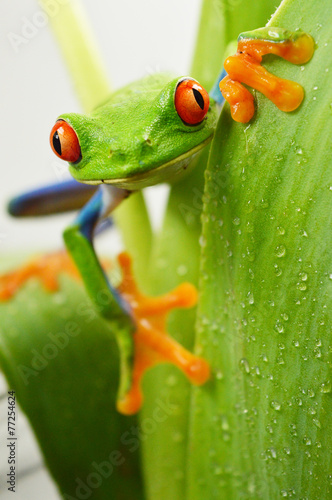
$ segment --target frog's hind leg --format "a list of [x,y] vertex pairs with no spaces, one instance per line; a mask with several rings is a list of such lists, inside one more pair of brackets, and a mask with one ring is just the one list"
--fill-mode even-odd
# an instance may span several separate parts
[[7,293],[12,293],[17,286],[31,277],[38,275],[50,290],[57,287],[56,275],[62,269],[66,260],[69,272],[82,278],[86,289],[97,310],[107,321],[111,331],[115,336],[119,345],[120,363],[120,384],[117,405],[118,410],[125,414],[132,414],[140,409],[142,402],[141,381],[147,369],[161,362],[170,362],[179,367],[192,383],[199,385],[204,383],[209,378],[210,370],[206,361],[192,354],[170,337],[166,331],[166,316],[175,307],[192,307],[197,301],[197,291],[192,285],[184,283],[171,292],[160,297],[147,297],[139,291],[131,271],[130,259],[128,255],[122,254],[119,259],[123,274],[123,280],[118,289],[113,288],[102,268],[94,250],[92,240],[97,226],[128,194],[129,192],[103,184],[79,214],[75,221],[64,233],[64,237],[68,251],[76,266],[72,263],[69,256],[64,253],[60,256],[54,256],[54,263],[49,255],[42,263],[34,263],[21,270],[14,276],[7,276],[12,285],[7,287]]
[[8,207],[9,214],[15,217],[41,216],[77,210],[84,206],[99,187],[80,183],[73,179],[68,180],[52,184],[26,192],[10,200]]

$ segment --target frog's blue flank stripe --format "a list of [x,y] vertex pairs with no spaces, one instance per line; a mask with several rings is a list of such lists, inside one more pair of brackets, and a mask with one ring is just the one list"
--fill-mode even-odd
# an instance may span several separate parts
[[89,200],[98,187],[81,184],[72,178],[71,180],[60,182],[27,192],[11,200],[8,205],[8,212],[15,217],[48,215],[51,214],[65,212],[79,209]]
[[226,72],[223,68],[217,79],[209,94],[212,99],[218,104],[221,106],[224,104],[225,100],[221,93],[219,86],[220,81],[228,74]]

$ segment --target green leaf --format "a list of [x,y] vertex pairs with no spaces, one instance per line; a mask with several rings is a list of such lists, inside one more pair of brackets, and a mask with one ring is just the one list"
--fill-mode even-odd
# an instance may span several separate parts
[[[179,500],[186,498],[186,468],[191,451],[188,447],[189,421],[191,414],[191,389],[189,383],[180,372],[170,365],[153,368],[145,377],[144,388],[146,395],[145,404],[141,414],[141,421],[153,417],[156,397],[160,394],[173,404],[174,412],[166,421],[161,423],[153,434],[143,441],[143,454],[144,472],[148,498],[162,500],[166,499]],[[199,159],[192,174],[176,184],[172,187],[161,236],[155,239],[151,262],[151,290],[155,293],[162,293],[184,281],[198,284],[201,228],[200,219],[204,186],[204,171],[206,166],[208,150]],[[200,34],[191,74],[209,88],[213,84],[222,67],[225,48],[231,37],[237,38],[240,31],[264,25],[275,8],[275,2],[256,2],[254,11],[249,0],[237,2],[232,6],[226,1],[207,0],[203,4],[203,15],[201,19]],[[195,311],[180,311],[172,314],[168,328],[174,338],[189,349],[193,350],[195,331]],[[236,31],[229,28],[226,35],[224,28],[225,22],[234,23],[236,18]]]
[[266,68],[279,76],[297,81],[303,85],[306,94],[302,106],[294,113],[284,114],[263,96],[256,94],[257,114],[249,125],[233,123],[227,105],[222,114],[213,143],[206,178],[201,277],[201,298],[199,314],[199,339],[203,353],[211,362],[215,376],[209,385],[194,392],[190,429],[188,497],[192,500],[204,498],[215,499],[330,498],[332,492],[330,451],[332,446],[331,353],[331,200],[332,190],[330,140],[332,129],[332,92],[329,75],[332,70],[330,43],[331,10],[329,2],[285,0],[269,24],[292,30],[300,28],[314,36],[317,48],[312,60],[301,68],[274,57],[267,58]]
[[98,317],[82,287],[67,277],[62,277],[60,291],[53,294],[45,292],[33,279],[11,301],[0,304],[0,359],[1,367],[7,379],[10,390],[15,390],[20,405],[28,417],[35,432],[47,464],[65,498],[118,499],[139,500],[143,498],[138,455],[137,419],[122,416],[115,410],[115,402],[118,389],[119,369],[118,348],[106,322]]

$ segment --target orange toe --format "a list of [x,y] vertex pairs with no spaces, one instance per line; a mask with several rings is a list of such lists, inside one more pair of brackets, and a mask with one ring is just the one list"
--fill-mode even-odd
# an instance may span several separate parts
[[220,89],[225,99],[230,104],[232,117],[235,121],[246,123],[252,118],[254,111],[253,98],[248,90],[243,87],[242,83],[259,91],[269,99],[281,110],[285,112],[293,111],[299,107],[304,97],[303,87],[295,82],[277,77],[261,66],[262,57],[267,54],[275,54],[294,64],[302,64],[306,62],[312,57],[314,50],[314,41],[311,36],[304,33],[302,35],[282,42],[253,38],[241,38],[238,43],[238,49],[236,54],[227,58],[224,64],[227,75],[220,83]]
[[193,384],[200,385],[206,382],[210,376],[210,368],[206,361],[192,354],[167,334],[165,327],[168,313],[176,307],[191,307],[197,303],[197,292],[194,286],[188,283],[181,284],[174,290],[160,297],[148,297],[140,293],[135,283],[131,270],[129,254],[121,254],[118,259],[123,272],[123,280],[118,290],[131,306],[137,327],[134,337],[135,349],[131,388],[128,392],[117,404],[117,408],[121,413],[130,414],[137,412],[141,406],[143,399],[141,388],[142,378],[147,370],[158,363],[169,362],[179,367]]

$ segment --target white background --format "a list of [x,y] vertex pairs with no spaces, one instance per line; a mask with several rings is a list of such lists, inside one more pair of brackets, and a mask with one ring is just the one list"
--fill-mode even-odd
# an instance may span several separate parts
[[[39,29],[34,37],[15,52],[8,38],[9,33],[21,34],[26,18],[31,22],[40,9],[36,0],[0,0],[0,66],[1,70],[0,87],[0,107],[1,111],[0,130],[1,159],[0,206],[0,254],[30,253],[34,251],[53,250],[62,245],[61,233],[74,215],[41,218],[41,220],[29,219],[14,220],[5,214],[5,203],[12,196],[35,186],[57,181],[54,163],[56,159],[49,146],[48,140],[50,130],[57,116],[62,112],[81,111],[54,40],[48,26]],[[200,0],[153,0],[91,1],[83,0],[84,4],[101,50],[113,87],[117,88],[154,70],[168,70],[180,75],[189,72],[200,8]],[[5,446],[6,400],[2,400],[0,407],[0,497],[4,500],[11,498],[18,500],[42,499],[53,500],[58,497],[54,487],[43,468],[38,451],[23,415],[19,413],[19,473],[18,492],[14,495],[6,491],[4,481],[6,466]],[[160,187],[151,188],[153,201],[161,197]],[[113,248],[114,234],[107,235],[107,248]],[[6,388],[0,379],[0,390]],[[24,475],[28,468],[32,472]]]

